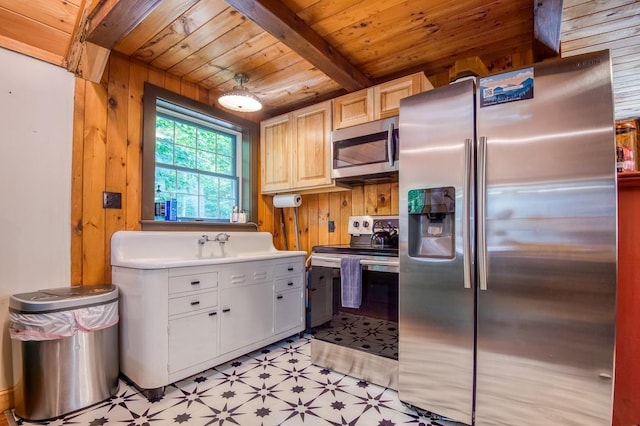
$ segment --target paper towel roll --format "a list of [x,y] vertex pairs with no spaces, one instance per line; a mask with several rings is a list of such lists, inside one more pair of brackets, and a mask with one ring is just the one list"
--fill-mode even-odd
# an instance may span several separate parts
[[287,194],[285,195],[275,195],[273,198],[273,205],[277,208],[296,207],[300,206],[302,200],[300,194]]

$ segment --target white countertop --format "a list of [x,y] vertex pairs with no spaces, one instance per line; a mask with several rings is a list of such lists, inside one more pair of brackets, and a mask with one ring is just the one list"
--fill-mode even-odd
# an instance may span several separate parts
[[228,232],[229,240],[223,244],[213,241],[208,241],[202,245],[197,242],[205,234],[212,240],[220,232],[182,232],[160,231],[119,231],[113,234],[111,245],[111,266],[141,269],[159,269],[181,267],[214,265],[285,258],[300,256],[306,256],[306,251],[287,251],[277,250],[273,245],[273,236],[267,232]]

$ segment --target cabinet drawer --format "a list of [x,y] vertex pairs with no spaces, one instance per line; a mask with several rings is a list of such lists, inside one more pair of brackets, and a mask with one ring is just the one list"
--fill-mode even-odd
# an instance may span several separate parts
[[293,275],[289,277],[277,279],[275,282],[275,292],[290,290],[291,289],[297,289],[302,287],[303,276],[299,274],[297,275]]
[[288,275],[293,274],[293,275],[302,273],[304,268],[302,259],[295,258],[288,262],[274,265],[274,272],[276,277],[279,277]]
[[169,294],[174,294],[197,290],[202,290],[216,288],[218,284],[218,275],[217,271],[212,273],[204,273],[173,277],[169,278]]
[[173,315],[196,311],[217,306],[217,291],[200,293],[178,297],[169,300],[169,316]]

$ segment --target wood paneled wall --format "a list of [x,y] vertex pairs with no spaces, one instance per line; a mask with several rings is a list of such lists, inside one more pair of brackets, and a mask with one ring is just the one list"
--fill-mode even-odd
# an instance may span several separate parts
[[[262,195],[259,204],[259,218],[258,223],[261,231],[271,232],[274,236],[274,243],[278,249],[285,249],[285,236],[288,249],[293,250],[303,250],[310,254],[312,246],[319,245],[348,244],[347,221],[350,215],[398,215],[398,184],[394,183],[357,186],[351,190],[308,195],[302,195],[302,203],[298,210],[298,228],[300,247],[296,247],[294,208],[277,209],[273,207],[272,201],[273,197],[268,195]],[[333,221],[335,226],[335,232],[329,232],[329,221]],[[281,213],[285,214],[283,219],[284,229],[281,224]]]
[[[113,52],[100,84],[92,83],[76,77],[73,142],[72,177],[72,201],[71,276],[73,284],[111,283],[110,264],[110,237],[117,230],[140,230],[141,212],[142,94],[145,81],[202,102],[209,103],[209,91],[133,59]],[[122,209],[102,209],[103,190],[122,193]]]

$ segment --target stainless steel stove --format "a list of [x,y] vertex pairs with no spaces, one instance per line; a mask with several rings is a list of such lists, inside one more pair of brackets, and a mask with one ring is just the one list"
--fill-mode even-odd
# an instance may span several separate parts
[[[325,367],[384,386],[393,388],[397,386],[397,364],[398,278],[399,266],[397,242],[388,237],[398,231],[398,216],[350,216],[347,230],[350,235],[350,244],[319,246],[313,247],[311,258],[311,277],[309,297],[311,313],[310,325],[315,338],[311,340],[311,357],[314,364]],[[361,302],[357,307],[345,306],[342,291],[345,263],[342,259],[352,259],[360,269]]]

